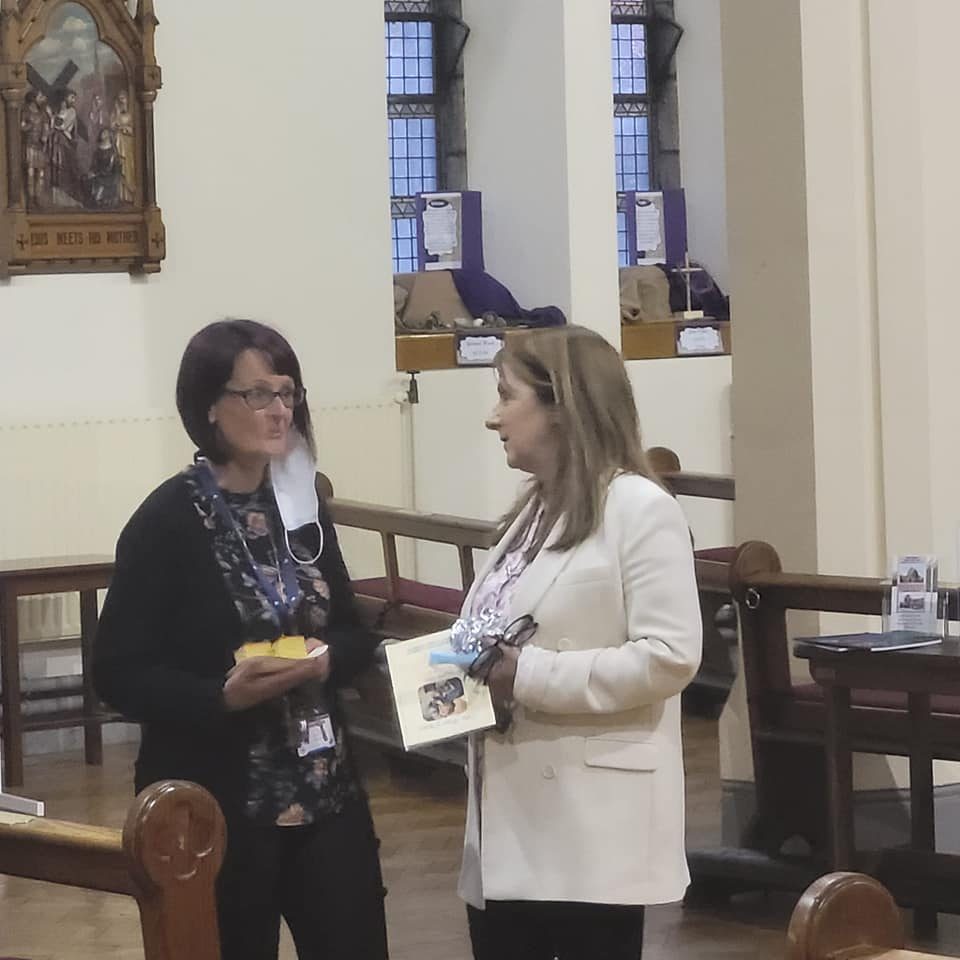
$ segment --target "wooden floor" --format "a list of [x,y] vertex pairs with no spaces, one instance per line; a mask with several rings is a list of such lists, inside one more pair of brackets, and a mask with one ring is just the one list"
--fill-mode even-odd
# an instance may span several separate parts
[[[378,753],[371,753],[364,762],[378,832],[388,895],[388,918],[392,960],[469,960],[463,908],[454,891],[462,840],[464,785],[460,771],[447,767],[418,776],[394,772]],[[40,960],[89,960],[143,958],[135,906],[124,898],[0,877],[0,955]],[[720,910],[702,911],[673,906],[649,909],[644,960],[702,960],[730,958],[741,960],[772,960],[783,956],[784,932],[793,904],[787,899],[745,897]],[[23,794],[46,801],[50,817],[120,826],[130,799],[130,775],[134,748],[123,746],[107,748],[104,768],[86,767],[78,753],[29,758]],[[688,846],[716,845],[719,835],[720,795],[715,722],[687,717],[685,731],[688,784]],[[956,918],[941,919],[941,951],[960,944]],[[288,960],[296,956],[286,939],[280,955]]]

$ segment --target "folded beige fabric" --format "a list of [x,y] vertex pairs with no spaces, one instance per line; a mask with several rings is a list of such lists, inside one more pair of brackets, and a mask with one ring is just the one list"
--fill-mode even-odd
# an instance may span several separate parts
[[669,282],[666,275],[659,267],[650,265],[638,265],[620,268],[620,300],[621,318],[624,323],[631,324],[645,322],[669,320],[672,316],[669,299]]
[[[459,326],[471,326],[472,322],[467,309],[459,295],[448,271],[431,271],[411,274],[395,274],[394,279],[395,289],[398,285],[408,291],[405,305],[397,318],[398,326],[408,331],[422,331],[434,329],[454,329]],[[397,295],[395,290],[395,305],[397,302]]]

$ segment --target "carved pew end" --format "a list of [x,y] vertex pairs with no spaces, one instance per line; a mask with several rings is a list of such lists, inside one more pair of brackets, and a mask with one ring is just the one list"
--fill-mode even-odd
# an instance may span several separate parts
[[224,818],[215,798],[197,784],[181,781],[160,781],[140,792],[129,810],[123,832],[115,829],[36,817],[0,825],[0,874],[131,896],[138,901],[146,960],[219,960],[220,950],[214,884],[224,856],[226,837]]
[[179,957],[218,958],[220,949],[215,896],[215,880],[222,864],[226,842],[225,822],[218,804],[208,792],[196,784],[184,781],[161,781],[143,789],[128,812],[123,831],[123,847],[139,907],[148,960],[174,960]]
[[819,878],[803,893],[792,915],[787,934],[787,960],[827,960],[844,956],[867,955],[872,951],[898,949],[904,946],[904,933],[900,911],[891,895],[882,884],[867,875],[838,871]]

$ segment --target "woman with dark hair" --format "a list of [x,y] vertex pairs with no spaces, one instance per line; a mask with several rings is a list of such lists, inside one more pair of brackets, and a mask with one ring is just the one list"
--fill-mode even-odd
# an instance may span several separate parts
[[302,960],[383,960],[387,955],[382,883],[375,836],[365,793],[348,747],[336,691],[371,661],[377,639],[360,624],[334,527],[315,495],[312,429],[299,363],[288,342],[273,329],[251,321],[231,320],[211,324],[193,337],[182,358],[176,389],[177,405],[185,428],[198,450],[195,463],[157,488],[133,515],[118,540],[115,574],[100,618],[94,665],[95,685],[102,699],[142,726],[142,739],[135,773],[136,789],[165,778],[193,780],[208,789],[221,805],[228,827],[227,857],[218,880],[218,908],[223,960],[276,960],[281,916],[287,921]]
[[497,357],[499,399],[486,425],[501,438],[508,466],[530,475],[466,601],[454,635],[478,641],[470,673],[489,682],[500,723],[470,743],[468,813],[460,891],[467,904],[475,960],[638,960],[642,946],[644,905],[680,900],[689,881],[684,848],[684,789],[679,694],[694,675],[700,660],[701,628],[690,536],[679,506],[654,478],[643,449],[632,390],[619,353],[599,335],[583,328],[568,327],[513,337]]

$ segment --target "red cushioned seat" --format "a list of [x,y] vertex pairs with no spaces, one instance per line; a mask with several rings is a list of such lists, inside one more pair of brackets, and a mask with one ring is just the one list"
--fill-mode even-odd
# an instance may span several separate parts
[[[464,594],[458,589],[438,586],[400,578],[398,582],[398,593],[397,600],[401,603],[458,616],[462,605]],[[373,578],[354,581],[352,585],[356,594],[386,600],[388,595],[386,578]]]
[[[873,690],[851,690],[851,704],[856,706],[907,711],[907,693],[900,692]],[[960,695],[943,695],[933,694],[931,698],[931,708],[933,714],[953,715],[960,716]],[[823,688],[815,683],[793,685],[793,695],[799,700],[810,702],[823,702]]]

